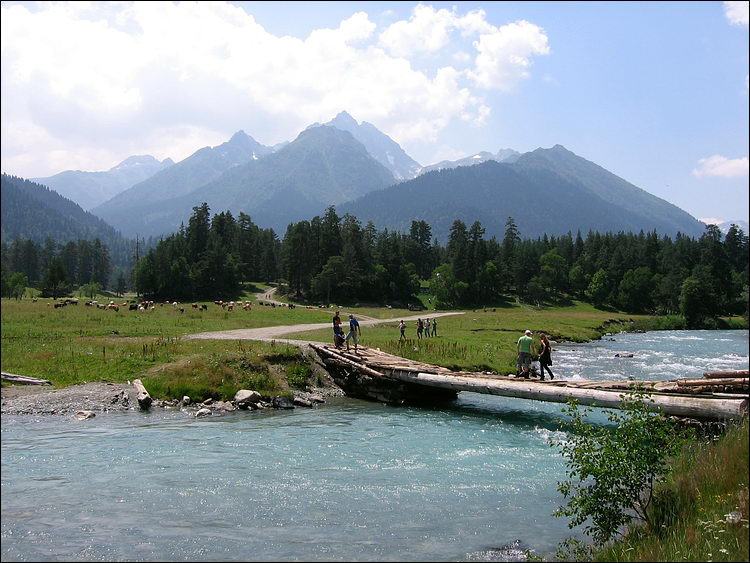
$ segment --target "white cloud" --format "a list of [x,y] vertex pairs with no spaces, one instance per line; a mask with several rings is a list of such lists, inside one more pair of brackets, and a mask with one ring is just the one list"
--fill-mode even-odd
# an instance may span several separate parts
[[481,34],[479,40],[474,44],[478,52],[475,62],[475,70],[468,72],[469,77],[480,87],[489,89],[510,90],[521,80],[528,77],[528,69],[532,64],[531,55],[545,55],[550,53],[547,37],[542,28],[523,20],[518,22],[505,25],[490,33]]
[[[485,88],[509,89],[527,73],[531,55],[549,52],[543,30],[525,22],[497,28],[488,23],[481,9],[460,16],[457,11],[418,6],[409,20],[394,23],[379,34],[366,13],[357,12],[334,28],[313,30],[305,39],[271,34],[242,8],[222,2],[136,2],[132,3],[46,3],[29,10],[25,5],[2,5],[3,169],[26,176],[43,176],[71,168],[106,169],[131,154],[150,153],[160,158],[183,159],[201,146],[217,144],[242,127],[265,145],[291,139],[312,121],[327,121],[344,108],[358,119],[370,121],[399,142],[433,140],[453,119],[483,124],[491,111],[483,97],[469,88],[475,83]],[[477,67],[470,75],[449,65],[428,71],[415,68],[405,55],[419,51],[432,51],[479,32]],[[461,44],[450,48],[450,53],[461,50]]]
[[724,1],[724,12],[727,19],[734,25],[741,25],[748,26],[749,20],[749,8],[750,2],[746,1]]
[[734,159],[730,159],[719,155],[715,155],[707,158],[699,159],[699,167],[693,170],[693,175],[697,177],[714,176],[726,177],[730,178],[748,176],[749,161],[747,157]]

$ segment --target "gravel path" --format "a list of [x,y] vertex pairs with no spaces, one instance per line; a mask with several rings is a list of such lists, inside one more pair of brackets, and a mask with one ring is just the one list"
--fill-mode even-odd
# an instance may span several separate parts
[[[302,344],[312,342],[319,344],[321,342],[309,341],[287,340],[278,338],[287,334],[329,328],[333,327],[329,321],[325,323],[304,324],[258,328],[252,329],[239,329],[222,331],[206,332],[190,335],[183,337],[190,339],[214,339],[276,341],[282,341],[297,344]],[[435,318],[453,315],[466,314],[463,312],[447,312],[443,313],[430,313],[418,315],[385,319],[369,319],[359,321],[361,326],[370,326],[381,323],[417,320],[419,318],[425,319],[430,318]]]
[[135,388],[129,384],[119,384],[95,382],[63,388],[55,388],[51,386],[35,385],[15,385],[2,387],[0,403],[0,413],[5,414],[47,414],[72,415],[82,410],[89,410],[98,414],[105,412],[127,411],[138,407]]

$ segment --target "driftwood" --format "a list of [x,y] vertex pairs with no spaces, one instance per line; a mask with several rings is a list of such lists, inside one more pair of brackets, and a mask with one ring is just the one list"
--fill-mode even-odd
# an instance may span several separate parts
[[703,375],[706,378],[746,378],[750,377],[749,370],[735,370],[731,371],[704,372]]
[[2,372],[0,372],[3,380],[10,381],[16,383],[38,385],[51,385],[51,382],[49,380],[41,379]]
[[143,410],[147,410],[151,407],[152,399],[148,392],[147,392],[140,379],[137,379],[132,382],[137,392],[137,400],[141,409]]

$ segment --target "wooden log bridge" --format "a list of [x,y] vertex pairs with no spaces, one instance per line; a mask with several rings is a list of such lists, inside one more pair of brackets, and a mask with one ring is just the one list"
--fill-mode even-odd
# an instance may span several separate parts
[[667,415],[705,420],[739,420],[748,413],[748,372],[722,372],[721,376],[713,378],[707,376],[701,379],[681,379],[666,381],[569,381],[561,380],[541,381],[494,374],[453,371],[443,367],[423,363],[388,354],[377,349],[361,347],[356,355],[330,345],[310,344],[324,362],[335,381],[349,396],[396,404],[415,403],[430,403],[455,399],[459,391],[464,391],[551,402],[564,403],[573,397],[582,405],[612,408],[622,408],[622,394],[640,384],[650,393],[654,405]]

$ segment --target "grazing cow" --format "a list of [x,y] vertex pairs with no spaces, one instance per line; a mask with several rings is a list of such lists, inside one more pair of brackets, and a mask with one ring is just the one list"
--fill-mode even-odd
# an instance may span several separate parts
[[139,306],[135,303],[133,303],[129,305],[129,310],[132,311],[137,311]]
[[200,305],[200,310],[202,311],[206,311],[208,310],[208,306],[204,304]]
[[192,308],[196,309],[198,308],[198,304],[196,303],[194,303],[190,306],[192,306]]
[[55,309],[67,306],[65,302],[58,302],[60,303],[55,303],[54,306]]

